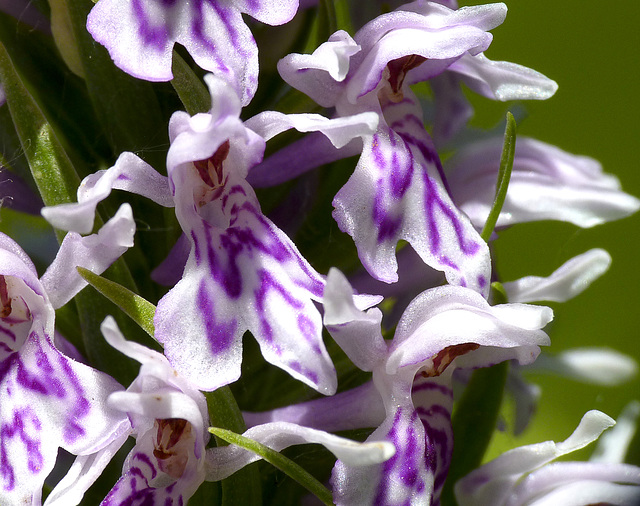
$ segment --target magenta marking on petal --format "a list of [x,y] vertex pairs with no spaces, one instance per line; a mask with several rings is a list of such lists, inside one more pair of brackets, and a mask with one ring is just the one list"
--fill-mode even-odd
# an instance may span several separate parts
[[197,236],[193,230],[190,233],[192,241],[194,245],[194,256],[196,263],[197,266],[201,265],[202,260],[200,252],[200,247],[199,242]]
[[315,384],[318,384],[319,379],[317,374],[313,371],[304,367],[301,363],[297,361],[293,361],[288,364],[291,369],[296,372],[308,379]]
[[317,343],[316,336],[319,334],[312,320],[302,313],[298,315],[297,322],[298,328],[305,339],[312,347],[314,352],[320,356],[322,352],[320,348]]
[[35,413],[32,413],[30,408],[27,407],[21,410],[14,411],[12,422],[3,422],[0,426],[0,475],[5,480],[4,490],[12,490],[15,486],[15,475],[13,467],[9,461],[6,447],[10,439],[17,437],[22,441],[27,457],[27,467],[31,473],[36,474],[42,469],[44,460],[40,450],[40,442],[27,434],[26,424],[30,423],[36,431],[41,431],[41,424]]
[[57,356],[59,363],[65,374],[67,379],[75,392],[76,396],[71,412],[67,417],[63,435],[65,442],[69,443],[74,442],[77,438],[85,435],[86,431],[78,422],[87,416],[90,410],[90,404],[80,383],[70,364],[69,359],[61,354]]
[[203,317],[206,328],[206,335],[209,341],[212,353],[218,355],[229,349],[232,344],[237,326],[237,320],[220,323],[216,321],[214,303],[206,286],[206,281],[202,280],[198,288],[197,301],[198,307]]
[[300,301],[291,296],[283,286],[275,280],[275,278],[267,271],[262,269],[257,273],[260,280],[260,287],[255,291],[256,304],[256,308],[260,316],[261,328],[261,336],[269,342],[273,342],[273,332],[271,326],[266,317],[265,304],[266,298],[268,293],[273,290],[279,293],[287,304],[297,309],[302,309],[303,305]]
[[132,5],[135,15],[138,19],[139,23],[138,28],[138,32],[144,44],[161,51],[169,42],[169,32],[167,26],[152,26],[146,14],[141,0],[133,0]]
[[[146,453],[140,452],[136,452],[133,458],[138,461],[149,467],[151,474],[151,479],[154,480],[157,474],[157,470],[153,462]],[[141,469],[132,467],[131,471],[139,475],[144,479],[144,474]]]

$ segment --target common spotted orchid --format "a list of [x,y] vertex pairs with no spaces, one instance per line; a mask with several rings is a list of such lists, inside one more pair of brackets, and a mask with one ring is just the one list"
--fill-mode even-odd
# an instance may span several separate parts
[[97,234],[82,237],[75,233],[67,234],[54,261],[40,279],[30,259],[18,245],[4,234],[0,234],[0,399],[0,494],[4,505],[41,504],[42,485],[55,464],[59,447],[75,455],[88,455],[101,451],[107,444],[109,435],[125,432],[129,422],[106,404],[107,396],[123,388],[107,375],[64,355],[56,346],[54,336],[55,310],[67,302],[87,284],[77,273],[76,266],[82,266],[100,274],[133,243],[134,225],[129,207],[125,205]]
[[[122,476],[100,504],[104,506],[113,506],[127,504],[186,504],[204,480],[215,481],[221,480],[260,457],[238,447],[206,447],[210,437],[208,430],[209,418],[205,397],[189,380],[172,368],[164,355],[124,338],[112,317],[107,317],[100,328],[110,345],[141,363],[139,375],[125,391],[115,391],[107,398],[107,404],[112,411],[121,413],[123,419],[128,421],[126,431],[119,430],[112,432],[107,450],[97,455],[78,457],[66,476],[52,492],[48,499],[50,506],[78,504],[83,494],[129,435],[135,436],[136,443],[125,461]],[[322,444],[339,457],[356,466],[371,465],[388,459],[395,449],[387,443],[362,444],[317,430],[289,423],[267,423],[247,431],[244,435],[279,451],[292,445],[311,443]]]
[[[429,266],[444,272],[449,283],[469,287],[488,295],[490,268],[488,248],[466,217],[451,201],[439,158],[432,141],[424,126],[422,110],[419,101],[409,86],[449,71],[466,73],[469,68],[480,69],[482,88],[492,89],[535,76],[530,90],[514,97],[507,92],[497,98],[542,98],[555,92],[555,83],[528,69],[513,65],[514,72],[507,75],[497,69],[503,62],[491,62],[481,54],[491,42],[490,30],[502,22],[506,13],[504,3],[453,10],[439,3],[419,1],[408,4],[393,12],[380,16],[360,29],[353,39],[345,32],[336,32],[311,55],[292,54],[281,60],[278,66],[281,75],[292,86],[304,92],[324,107],[334,107],[339,117],[367,111],[375,112],[380,117],[377,132],[363,138],[362,146],[352,143],[343,154],[334,152],[335,159],[361,150],[361,157],[351,178],[334,198],[334,216],[341,229],[353,237],[364,267],[376,278],[388,283],[397,281],[395,247],[400,239],[406,240]],[[269,186],[293,176],[300,171],[329,161],[327,155],[315,156],[316,152],[326,151],[326,141],[314,137],[284,153],[295,157],[297,167],[277,170],[281,157],[256,168],[249,180]]]
[[291,21],[298,8],[298,0],[191,0],[100,0],[93,8],[87,19],[87,29],[95,39],[106,47],[117,66],[135,77],[151,81],[169,81],[173,76],[171,69],[173,45],[177,43],[183,45],[199,66],[224,78],[233,85],[243,105],[248,104],[255,93],[258,82],[258,48],[250,30],[242,18],[244,13],[265,24],[278,25]]
[[[164,347],[164,352],[173,367],[203,390],[212,390],[239,379],[242,353],[242,336],[248,329],[255,336],[266,359],[324,394],[334,393],[336,386],[335,371],[321,338],[321,317],[313,302],[322,299],[324,280],[299,253],[294,243],[262,213],[254,191],[245,179],[249,169],[262,159],[266,139],[292,126],[302,130],[322,130],[336,145],[342,145],[355,135],[367,133],[375,127],[376,115],[364,114],[347,119],[329,120],[316,115],[285,115],[274,112],[266,112],[243,123],[239,118],[241,103],[233,88],[220,78],[210,76],[206,79],[211,91],[213,107],[210,113],[191,116],[182,112],[174,113],[170,123],[171,145],[167,159],[168,179],[162,176],[135,155],[125,152],[112,168],[87,177],[78,191],[78,203],[44,209],[43,214],[53,224],[63,229],[86,230],[91,228],[96,205],[115,188],[128,190],[145,196],[164,206],[174,206],[177,218],[190,245],[189,256],[180,282],[159,301],[155,319],[155,337]],[[363,305],[377,303],[377,298],[360,297]]]
[[533,362],[540,351],[539,346],[549,344],[548,336],[540,329],[552,319],[550,308],[517,304],[490,306],[478,292],[463,287],[445,286],[431,289],[421,294],[409,305],[399,323],[393,341],[384,341],[380,329],[381,313],[377,308],[363,312],[355,306],[351,287],[339,271],[331,270],[324,296],[325,315],[324,322],[330,333],[356,366],[373,374],[372,382],[332,397],[265,413],[247,414],[247,420],[252,423],[274,420],[289,420],[332,430],[344,430],[359,427],[377,427],[367,440],[392,442],[397,452],[382,465],[354,468],[339,461],[333,471],[334,500],[339,504],[436,504],[448,470],[453,444],[450,416],[453,403],[452,376],[454,369],[484,367],[512,359],[523,364]]

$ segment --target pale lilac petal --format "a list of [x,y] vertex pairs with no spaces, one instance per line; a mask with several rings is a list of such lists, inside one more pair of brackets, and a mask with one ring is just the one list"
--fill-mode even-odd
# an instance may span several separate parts
[[430,85],[434,96],[435,112],[434,122],[432,130],[432,135],[434,142],[438,147],[447,143],[467,125],[468,121],[473,115],[473,109],[464,94],[459,84],[459,78],[454,74],[450,72],[445,72],[430,79]]
[[102,505],[144,502],[148,504],[185,504],[204,480],[205,448],[210,436],[206,429],[208,425],[208,412],[204,395],[186,378],[175,371],[164,356],[137,343],[125,340],[112,317],[107,317],[100,327],[109,344],[141,363],[140,373],[125,392],[114,392],[107,400],[107,404],[125,414],[131,422],[131,433],[136,437],[136,444],[128,456],[123,467],[123,475],[105,499]]
[[264,161],[252,168],[246,180],[255,188],[269,187],[277,185],[295,178],[308,171],[326,164],[345,158],[358,155],[362,152],[362,139],[354,139],[341,149],[337,150],[327,137],[319,132],[310,134],[267,157]]
[[509,302],[524,302],[551,301],[564,302],[576,296],[589,287],[591,283],[597,279],[607,271],[611,263],[611,257],[604,249],[593,249],[571,259],[565,263],[548,277],[544,278],[535,276],[530,276],[511,282],[503,283]]
[[74,232],[69,232],[65,237],[56,258],[41,278],[41,282],[49,294],[49,298],[54,308],[61,307],[74,297],[87,283],[77,271],[77,267],[83,267],[90,270],[96,274],[101,274],[133,244],[135,225],[130,204],[123,204],[115,215],[95,234],[83,237]]
[[243,412],[244,420],[248,427],[273,422],[286,422],[293,423],[307,427],[332,432],[365,428],[371,428],[379,426],[385,420],[385,412],[382,398],[372,382],[368,382],[360,386],[328,397],[324,397],[299,404],[284,407],[265,412]]
[[636,432],[638,419],[640,418],[640,401],[633,401],[627,404],[617,419],[614,427],[608,430],[599,438],[596,448],[589,459],[591,462],[612,463],[623,463],[627,454],[630,444]]
[[196,468],[191,461],[181,477],[176,479],[165,474],[160,467],[157,460],[153,455],[154,447],[151,435],[145,434],[149,437],[142,437],[128,456],[123,467],[123,475],[102,502],[100,506],[121,506],[125,504],[141,504],[159,506],[187,504],[189,498],[193,495],[204,479],[204,461],[203,458]]
[[631,380],[638,372],[638,366],[635,360],[629,356],[611,349],[603,348],[573,348],[555,355],[542,355],[532,367],[533,371],[550,372],[556,375],[587,383],[608,386],[616,386]]
[[324,325],[338,344],[357,367],[365,371],[372,371],[375,365],[386,357],[387,347],[380,330],[382,314],[376,307],[365,312],[361,311],[355,306],[353,290],[343,274],[333,267],[328,274],[323,297],[324,315]]
[[515,405],[515,417],[513,427],[513,433],[517,436],[523,432],[529,424],[536,411],[541,394],[541,388],[534,384],[528,382],[523,379],[521,374],[511,368],[507,377],[506,389],[513,397]]
[[43,217],[56,228],[72,231],[82,234],[89,234],[93,228],[94,219],[97,204],[108,197],[112,189],[124,190],[144,196],[165,207],[173,207],[173,199],[168,185],[167,178],[161,175],[147,163],[132,153],[126,152],[120,155],[114,166],[107,170],[101,170],[85,178],[78,189],[78,203],[61,204],[56,206],[43,208],[42,213]]
[[449,283],[466,286],[487,294],[491,268],[488,247],[468,220],[451,201],[439,173],[440,161],[422,122],[422,115],[415,97],[408,91],[402,103],[388,103],[384,110],[387,127],[381,125],[377,133],[366,139],[363,153],[354,173],[334,199],[334,217],[341,229],[353,236],[363,265],[376,278],[386,282],[397,282],[395,251],[399,239],[405,239],[430,267],[444,271]]
[[483,53],[473,56],[469,54],[465,55],[450,66],[449,71],[454,72],[460,76],[463,82],[476,92],[486,97],[502,101],[517,100],[545,100],[554,95],[558,88],[557,83],[538,72],[529,68],[510,62],[489,60]]
[[284,131],[293,128],[301,132],[308,132],[319,131],[328,137],[335,148],[339,149],[345,146],[355,138],[373,134],[378,124],[379,116],[373,112],[365,112],[351,116],[329,119],[317,114],[285,114],[274,111],[266,111],[246,121],[245,126],[251,129],[267,140]]
[[[353,466],[366,466],[384,461],[390,458],[394,452],[393,446],[383,442],[361,443],[350,440],[321,431],[285,422],[274,422],[253,427],[245,432],[244,436],[278,451],[293,445],[312,443],[321,444],[331,451],[337,457]],[[242,448],[231,445],[207,450],[208,475],[206,479],[215,481],[223,479],[250,463],[259,460],[259,456]]]
[[517,506],[523,504],[539,506],[549,506],[561,504],[565,506],[583,506],[587,504],[609,504],[635,506],[640,500],[640,467],[623,464],[605,464],[582,462],[561,462],[550,464],[527,476],[513,491],[504,506]]
[[299,54],[290,54],[278,62],[278,71],[283,79],[293,87],[303,92],[323,107],[334,107],[338,97],[344,87],[342,84],[349,70],[350,58],[361,50],[355,42],[346,32],[340,30],[331,35],[328,41],[320,45],[311,55]]
[[239,11],[247,14],[253,18],[263,23],[274,26],[283,24],[289,22],[295,15],[298,9],[299,4],[298,0],[234,0],[234,5]]
[[547,307],[510,304],[490,306],[483,297],[475,292],[460,287],[444,286],[428,290],[416,298],[407,309],[398,325],[386,368],[389,375],[404,367],[428,367],[446,348],[473,343],[481,348],[459,355],[456,359],[457,367],[484,367],[509,359],[515,359],[522,363],[530,363],[538,356],[540,346],[549,345],[549,337],[541,330],[552,318],[552,311]]
[[[614,176],[603,173],[600,164],[594,159],[570,154],[550,145],[529,138],[519,137],[517,141],[512,175],[506,199],[497,226],[504,226],[525,222],[549,219],[567,221],[582,227],[590,227],[609,221],[625,217],[640,209],[640,200],[621,191],[618,179]],[[494,199],[496,181],[502,148],[502,139],[495,138],[488,141],[481,141],[467,147],[450,160],[447,175],[454,201],[470,218],[478,228],[483,226]]]
[[516,484],[521,478],[524,473],[528,473],[561,456],[582,448],[597,439],[604,430],[614,425],[615,421],[603,413],[596,411],[590,411],[585,414],[577,428],[571,436],[561,443],[555,443],[551,441],[512,449],[472,472],[456,484],[455,491],[457,501],[470,506],[483,506],[487,504],[504,505]]
[[77,457],[66,475],[58,482],[45,501],[44,506],[68,506],[74,504],[80,504],[84,494],[102,473],[115,454],[121,447],[129,436],[128,430],[117,437],[106,447],[98,452]]
[[191,246],[189,240],[183,232],[178,239],[165,260],[151,272],[151,278],[154,282],[166,286],[173,286],[181,279],[184,268],[188,258]]

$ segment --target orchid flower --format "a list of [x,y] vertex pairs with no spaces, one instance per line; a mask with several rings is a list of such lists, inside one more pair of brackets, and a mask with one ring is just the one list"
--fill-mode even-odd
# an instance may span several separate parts
[[[323,107],[335,107],[336,115],[344,117],[358,112],[373,111],[380,116],[377,132],[363,138],[360,159],[353,175],[334,198],[334,217],[341,229],[353,237],[362,263],[372,276],[388,283],[397,281],[396,243],[402,239],[408,241],[426,264],[445,273],[449,283],[473,288],[486,296],[489,288],[490,268],[488,247],[461,211],[454,205],[449,196],[440,161],[430,137],[424,128],[421,107],[409,84],[430,79],[449,69],[458,61],[459,72],[471,72],[469,68],[484,70],[490,83],[481,82],[490,90],[505,83],[490,70],[497,65],[480,55],[491,43],[491,36],[487,31],[502,23],[506,12],[504,4],[470,7],[455,10],[434,2],[412,2],[393,12],[380,16],[359,30],[353,39],[346,32],[338,31],[310,55],[291,54],[279,62],[278,69],[285,81],[308,95]],[[249,180],[265,186],[279,182],[331,159],[328,155],[316,156],[316,152],[326,149],[326,142],[316,136],[286,150],[272,162],[268,161],[255,169]],[[336,153],[335,158],[355,153],[359,145],[351,143],[343,154]],[[297,168],[281,164],[288,155],[294,157]],[[551,81],[538,75],[537,91]],[[521,75],[534,72],[518,67]]]
[[117,214],[94,235],[82,237],[75,233],[67,234],[54,261],[39,280],[31,261],[21,248],[7,236],[0,234],[0,396],[0,494],[7,505],[40,504],[43,482],[54,466],[59,447],[79,456],[94,454],[104,448],[108,435],[123,433],[128,425],[128,420],[106,405],[107,396],[123,388],[109,376],[67,357],[56,348],[54,341],[55,310],[67,302],[87,284],[76,271],[76,266],[82,266],[100,274],[133,243],[134,225],[129,205],[124,205]]
[[[57,227],[84,231],[91,228],[96,205],[116,187],[146,196],[163,206],[174,206],[178,220],[190,245],[190,253],[181,281],[159,301],[155,318],[155,334],[172,366],[202,390],[213,390],[240,378],[243,334],[249,329],[260,344],[264,358],[324,394],[334,393],[336,386],[335,371],[322,340],[320,314],[312,301],[321,301],[325,279],[311,267],[288,237],[263,215],[254,192],[245,179],[248,169],[262,159],[266,139],[292,126],[302,130],[321,130],[337,145],[375,128],[375,115],[366,114],[332,121],[316,115],[286,115],[267,111],[244,123],[239,119],[240,101],[233,88],[220,78],[209,76],[207,82],[211,90],[213,107],[210,113],[191,116],[183,112],[174,113],[170,123],[171,146],[168,155],[168,179],[162,176],[133,154],[125,152],[111,169],[97,173],[85,179],[78,191],[78,204],[43,209],[43,215]],[[360,301],[367,307],[380,299],[361,296]]]
[[551,462],[555,459],[584,447],[595,440],[606,429],[616,423],[610,417],[598,411],[589,411],[571,436],[561,443],[548,442],[525,446],[511,450],[473,471],[454,486],[458,503],[471,506],[490,504],[500,506],[561,504],[568,506],[582,506],[593,504],[633,505],[640,501],[640,468],[628,464],[605,462]]
[[258,48],[252,35],[241,15],[246,14],[265,24],[278,25],[286,23],[292,19],[298,8],[298,0],[233,0],[229,1],[213,0],[174,0],[159,2],[155,0],[100,0],[92,9],[87,19],[87,28],[95,40],[105,46],[117,66],[134,77],[151,81],[167,81],[173,78],[171,70],[172,52],[175,42],[183,45],[199,66],[217,75],[225,77],[241,98],[242,105],[247,105],[255,93],[258,81]]
[[[124,338],[112,317],[107,317],[101,327],[104,336],[113,347],[141,363],[140,373],[126,391],[113,392],[107,399],[107,404],[112,410],[121,412],[124,418],[130,421],[129,431],[124,435],[114,432],[108,450],[100,454],[76,459],[67,475],[52,492],[47,501],[51,506],[77,504],[88,487],[123,443],[128,435],[133,435],[137,441],[125,461],[122,476],[102,502],[102,506],[129,504],[140,502],[152,504],[186,504],[204,480],[219,481],[260,457],[238,447],[221,447],[205,449],[210,436],[208,431],[209,419],[205,397],[190,381],[172,368],[164,355]],[[379,463],[389,458],[395,450],[387,443],[361,444],[317,430],[286,423],[263,424],[245,432],[245,436],[279,450],[299,443],[321,443],[340,457],[357,466]]]
[[453,400],[451,375],[456,368],[486,367],[512,358],[522,364],[532,362],[539,353],[539,346],[548,344],[548,338],[541,328],[552,319],[551,310],[544,307],[509,304],[491,307],[481,295],[467,287],[443,286],[425,291],[410,304],[400,321],[392,341],[385,341],[380,331],[381,313],[377,308],[362,312],[354,305],[353,290],[340,272],[332,268],[329,274],[324,296],[325,315],[324,322],[330,333],[357,367],[373,373],[373,381],[355,389],[327,398],[264,413],[246,414],[246,420],[251,424],[269,421],[288,421],[330,430],[377,427],[366,441],[389,441],[395,446],[396,454],[382,465],[354,468],[343,462],[338,462],[333,473],[334,498],[338,504],[427,504],[436,503],[446,476],[452,451],[453,437],[450,418]]
[[[623,192],[617,177],[603,172],[600,163],[588,157],[572,155],[555,147],[530,138],[518,137],[511,178],[505,202],[497,222],[498,228],[518,223],[548,219],[566,221],[585,228],[628,216],[640,209],[640,200]],[[471,144],[460,150],[447,164],[446,173],[454,202],[467,214],[476,227],[481,228],[489,213],[495,193],[495,181],[502,149],[501,139],[496,138]]]

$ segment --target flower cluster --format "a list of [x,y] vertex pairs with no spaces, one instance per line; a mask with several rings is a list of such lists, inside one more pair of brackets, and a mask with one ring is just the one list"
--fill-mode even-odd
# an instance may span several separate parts
[[[302,491],[283,485],[265,461],[276,464],[322,500],[342,505],[533,504],[631,504],[640,499],[640,468],[623,461],[631,436],[599,461],[550,463],[553,459],[588,444],[615,422],[606,415],[590,410],[569,440],[515,448],[479,467],[499,418],[502,390],[513,396],[516,413],[512,431],[519,435],[534,414],[539,391],[524,375],[534,367],[592,383],[617,384],[636,374],[635,361],[611,350],[581,349],[550,357],[540,351],[552,341],[544,329],[554,317],[551,308],[533,303],[571,300],[607,270],[612,258],[599,248],[571,259],[546,278],[530,276],[506,283],[497,273],[493,244],[502,228],[533,221],[560,220],[585,228],[629,216],[640,207],[597,162],[530,138],[515,137],[513,116],[508,115],[505,137],[476,132],[467,125],[473,111],[463,87],[491,101],[544,100],[555,94],[557,83],[530,68],[485,57],[494,29],[506,19],[504,3],[461,7],[454,1],[373,2],[273,0],[120,0],[37,2],[18,0],[0,13],[0,100],[3,104],[2,196],[8,203],[3,218],[17,233],[0,233],[0,503],[9,504],[170,505],[301,501]],[[288,446],[317,443],[310,473],[299,468],[305,457]],[[51,74],[51,86],[40,81],[36,67]],[[25,159],[9,156],[18,144]],[[289,32],[269,27],[291,25]]]

